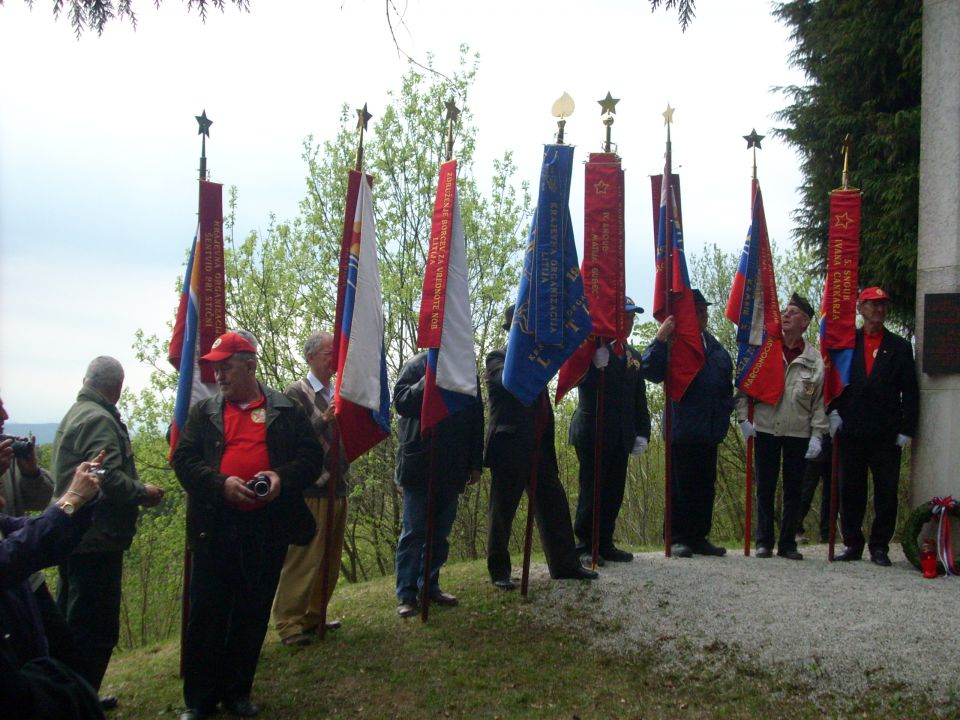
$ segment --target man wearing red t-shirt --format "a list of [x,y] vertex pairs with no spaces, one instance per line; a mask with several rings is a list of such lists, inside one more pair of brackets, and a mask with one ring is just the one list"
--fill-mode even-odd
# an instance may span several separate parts
[[831,403],[830,422],[832,432],[840,432],[840,468],[841,524],[845,549],[836,559],[842,561],[860,560],[866,542],[862,529],[867,497],[867,469],[873,476],[875,517],[869,541],[870,561],[881,566],[889,566],[889,544],[896,526],[897,496],[902,448],[908,446],[915,432],[918,418],[919,396],[912,346],[908,341],[884,327],[889,295],[880,287],[868,287],[859,295],[858,310],[863,319],[863,328],[856,330],[856,342],[850,373],[850,382],[839,397]]
[[212,363],[220,394],[193,405],[172,459],[178,480],[188,493],[187,534],[193,557],[190,591],[190,611],[183,651],[184,700],[187,708],[180,720],[194,720],[215,714],[218,701],[231,714],[250,718],[260,711],[249,698],[277,584],[288,545],[309,543],[317,527],[303,500],[303,490],[320,474],[324,453],[301,407],[282,394],[259,383],[256,378],[256,351],[254,345],[239,333],[225,333],[199,361]]

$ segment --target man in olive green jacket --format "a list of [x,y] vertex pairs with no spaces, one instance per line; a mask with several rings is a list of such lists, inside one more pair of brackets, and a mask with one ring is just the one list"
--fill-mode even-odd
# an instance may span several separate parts
[[57,603],[66,618],[76,644],[77,658],[72,665],[95,689],[99,689],[113,650],[119,638],[123,554],[132,543],[140,506],[151,507],[160,503],[163,490],[139,480],[128,432],[117,409],[124,378],[123,368],[115,358],[99,356],[88,367],[77,400],[60,423],[54,440],[53,453],[55,494],[58,498],[66,493],[76,467],[82,462],[91,460],[102,450],[107,451],[102,466],[101,490],[103,495],[90,528],[68,559],[60,565]]

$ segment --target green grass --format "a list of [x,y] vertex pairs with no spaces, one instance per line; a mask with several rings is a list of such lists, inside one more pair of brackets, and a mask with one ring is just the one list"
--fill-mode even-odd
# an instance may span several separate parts
[[[543,625],[535,607],[518,594],[498,592],[487,582],[484,562],[454,564],[444,569],[444,588],[460,596],[459,608],[431,607],[430,622],[396,617],[392,577],[337,588],[330,616],[344,619],[343,628],[328,635],[326,641],[303,648],[283,648],[271,630],[260,661],[253,699],[264,706],[262,717],[277,718],[569,718],[901,718],[953,717],[923,698],[910,696],[905,688],[889,687],[862,697],[822,697],[812,700],[809,687],[773,669],[763,670],[744,662],[735,648],[716,643],[704,648],[690,648],[684,674],[662,671],[660,651],[654,644],[611,657],[591,649],[586,637]],[[102,692],[119,694],[122,706],[108,716],[112,719],[174,717],[182,709],[181,686],[177,674],[179,645],[173,641],[151,648],[114,655]],[[562,615],[582,615],[601,588],[584,582],[578,587],[579,599],[560,608]],[[610,634],[618,629],[596,617],[581,632]],[[538,579],[531,584],[530,596],[543,591],[550,580]]]

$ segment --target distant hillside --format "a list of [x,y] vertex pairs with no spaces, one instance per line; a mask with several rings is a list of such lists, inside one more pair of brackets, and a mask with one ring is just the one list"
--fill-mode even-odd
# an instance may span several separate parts
[[4,424],[4,433],[10,435],[22,436],[26,437],[31,433],[36,436],[38,445],[43,445],[52,442],[58,427],[58,423],[16,423],[8,422]]

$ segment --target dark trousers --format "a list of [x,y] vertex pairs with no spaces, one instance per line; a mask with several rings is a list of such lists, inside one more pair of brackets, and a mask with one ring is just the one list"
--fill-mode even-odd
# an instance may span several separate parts
[[[395,555],[396,595],[400,603],[415,604],[423,589],[426,560],[428,509],[429,494],[426,487],[406,485],[403,489],[403,528],[397,544]],[[449,555],[449,536],[455,520],[459,502],[459,493],[447,487],[434,488],[433,523],[429,593],[431,597],[442,591],[439,584],[440,572]]]
[[856,550],[862,550],[865,540],[862,528],[867,498],[867,474],[868,468],[873,478],[875,516],[869,541],[869,551],[889,551],[889,543],[895,530],[897,514],[897,492],[900,472],[901,448],[891,440],[853,438],[841,434],[840,458],[841,526],[845,545]]
[[779,552],[796,550],[795,534],[799,520],[804,457],[809,442],[808,438],[787,437],[758,432],[754,441],[756,474],[757,519],[756,545],[774,548],[775,500],[777,486],[782,464],[783,486],[783,500],[778,547]]
[[68,664],[96,690],[100,689],[112,652],[118,641],[120,628],[119,620],[121,604],[123,551],[107,552],[75,553],[59,566],[59,583],[57,591],[57,605],[65,618],[76,645],[74,660]]
[[829,514],[832,467],[832,452],[830,440],[827,436],[823,442],[823,448],[818,460],[806,460],[802,482],[800,515],[797,527],[797,534],[803,534],[805,520],[812,506],[812,502],[818,486],[821,486],[821,498],[819,514],[819,538],[821,542],[827,542],[829,533],[830,519]]
[[710,533],[715,496],[716,473],[718,446],[714,444],[673,444],[671,453],[672,465],[672,542],[685,544],[695,547],[704,543]]
[[[567,497],[559,480],[555,453],[543,450],[539,457],[535,494],[534,512],[550,573],[553,577],[570,573],[580,565],[576,552]],[[507,454],[506,461],[491,466],[492,479],[489,506],[489,527],[487,547],[487,565],[491,580],[508,579],[511,574],[511,560],[508,545],[512,524],[520,501],[530,479],[531,454],[517,452],[512,458]]]
[[[600,551],[611,549],[614,545],[613,538],[616,522],[623,500],[625,487],[627,463],[629,454],[618,448],[612,450],[604,448],[602,460],[599,517],[599,545]],[[574,528],[580,549],[592,548],[594,476],[594,446],[575,446],[579,462],[579,491]]]
[[186,707],[212,713],[218,701],[232,701],[249,697],[268,624],[273,600],[287,549],[286,543],[278,543],[277,537],[282,535],[265,523],[252,523],[245,527],[224,523],[216,529],[209,552],[194,553],[191,577],[189,618],[184,647],[184,698]]
[[42,583],[34,592],[34,596],[43,625],[48,645],[50,656],[76,670],[77,661],[76,648],[71,631],[63,614],[57,606],[50,592],[46,583]]

